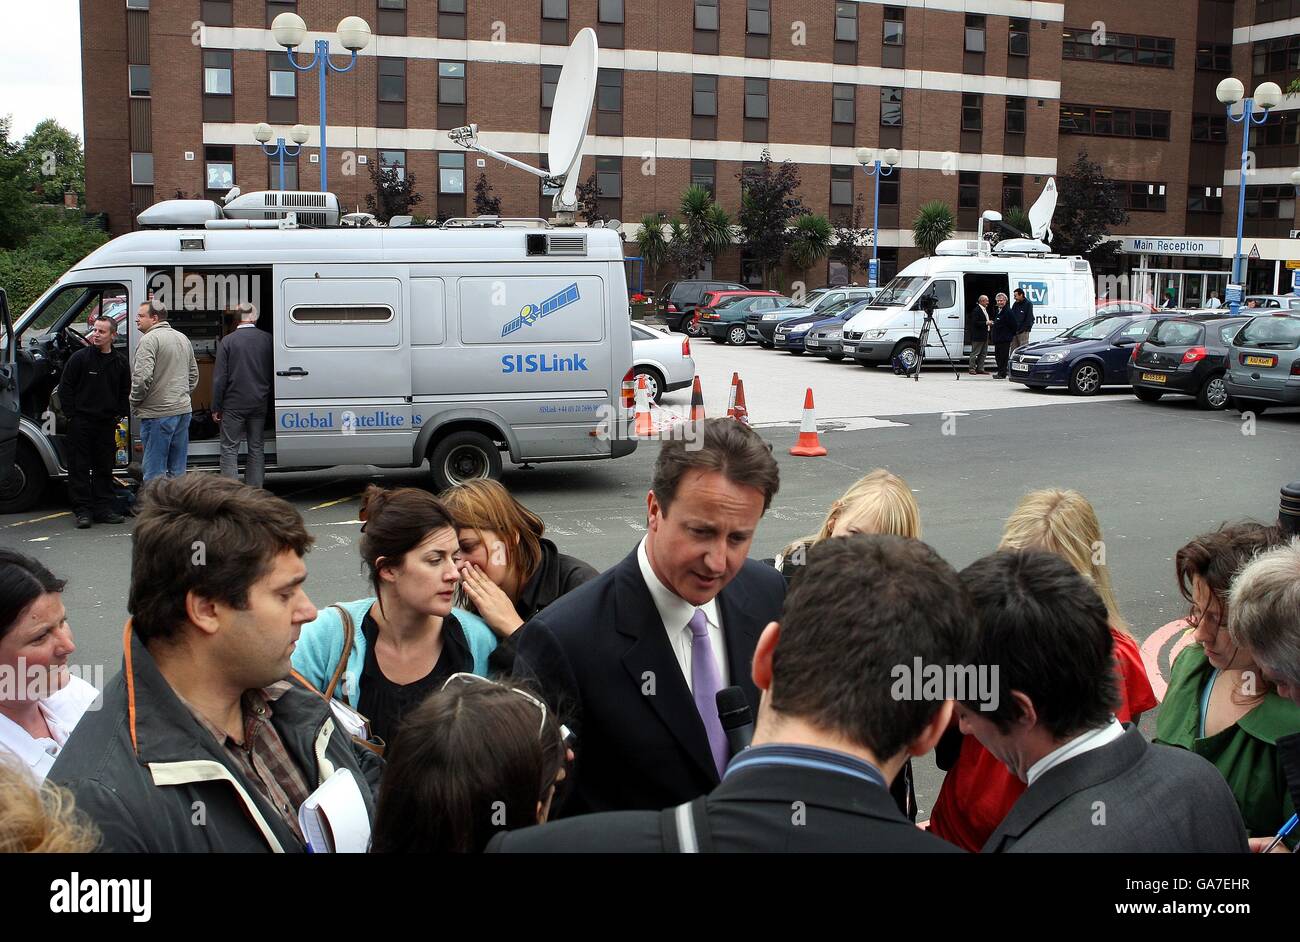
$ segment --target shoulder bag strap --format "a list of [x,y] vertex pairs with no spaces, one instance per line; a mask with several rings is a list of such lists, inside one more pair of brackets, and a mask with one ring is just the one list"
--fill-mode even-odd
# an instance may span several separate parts
[[354,623],[350,614],[342,605],[335,604],[329,607],[337,610],[340,614],[344,633],[344,641],[342,653],[331,678],[323,693],[327,700],[333,698],[334,692],[346,669],[352,650],[354,639]]

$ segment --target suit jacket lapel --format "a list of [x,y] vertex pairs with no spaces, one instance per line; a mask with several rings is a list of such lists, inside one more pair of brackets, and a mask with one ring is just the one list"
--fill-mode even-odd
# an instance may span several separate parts
[[737,584],[744,576],[739,574],[718,596],[718,602],[727,652],[730,682],[744,691],[755,719],[758,711],[759,693],[752,679],[752,661],[759,637],[766,624],[748,608],[743,588]]
[[[616,611],[615,628],[630,641],[621,659],[637,688],[683,749],[714,784],[718,778],[704,726],[655,604],[641,574],[635,550],[619,564],[616,576]],[[653,688],[646,688],[652,680]],[[653,689],[653,694],[642,691]]]

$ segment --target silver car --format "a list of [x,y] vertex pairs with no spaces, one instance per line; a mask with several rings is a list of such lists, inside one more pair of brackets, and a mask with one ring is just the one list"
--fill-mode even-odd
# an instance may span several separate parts
[[644,375],[651,400],[656,403],[661,402],[664,393],[691,386],[696,372],[695,363],[691,354],[689,338],[679,338],[645,325],[631,323],[634,379]]
[[1300,296],[1292,295],[1250,295],[1245,297],[1242,309],[1248,308],[1251,301],[1256,302],[1255,307],[1257,308],[1273,310],[1280,309],[1295,311],[1300,311]]
[[1300,314],[1276,312],[1254,317],[1243,326],[1230,341],[1224,382],[1234,408],[1241,412],[1261,413],[1271,405],[1300,405]]

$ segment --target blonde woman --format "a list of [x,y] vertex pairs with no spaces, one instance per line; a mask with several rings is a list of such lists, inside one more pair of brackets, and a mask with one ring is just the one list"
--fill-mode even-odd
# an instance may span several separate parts
[[857,481],[832,505],[818,533],[794,541],[777,556],[774,562],[775,567],[789,578],[802,561],[808,549],[828,538],[860,533],[904,536],[920,540],[922,535],[919,508],[911,491],[903,479],[884,469],[876,469]]
[[[1109,612],[1121,703],[1115,714],[1121,722],[1138,722],[1142,713],[1158,705],[1145,671],[1138,646],[1120,615],[1106,564],[1100,525],[1093,507],[1082,494],[1074,490],[1044,489],[1027,494],[1006,522],[999,550],[1039,550],[1059,555],[1093,583]],[[937,835],[968,850],[978,852],[1026,787],[1004,764],[985,749],[972,735],[960,740],[960,752],[947,773],[932,814],[930,828]]]
[[49,782],[38,783],[33,780],[28,769],[0,755],[0,854],[29,853],[87,853],[95,851],[100,841],[98,832],[88,818],[76,809],[70,792]]

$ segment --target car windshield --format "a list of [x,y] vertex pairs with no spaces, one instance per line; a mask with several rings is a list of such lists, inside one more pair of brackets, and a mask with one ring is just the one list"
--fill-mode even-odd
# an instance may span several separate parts
[[1237,346],[1254,347],[1268,349],[1295,349],[1300,346],[1300,317],[1270,315],[1253,318],[1238,334],[1235,342]]
[[891,280],[875,299],[874,304],[906,306],[914,300],[926,279],[921,276],[904,277],[900,276]]
[[1120,326],[1129,323],[1128,317],[1117,317],[1112,316],[1089,319],[1068,330],[1060,336],[1064,339],[1103,339]]

